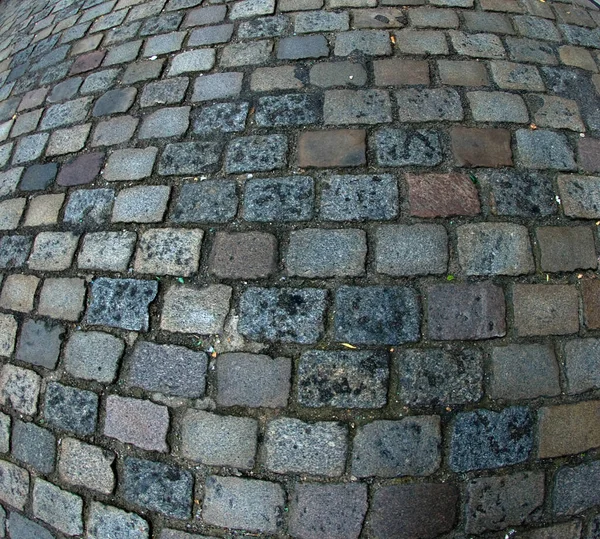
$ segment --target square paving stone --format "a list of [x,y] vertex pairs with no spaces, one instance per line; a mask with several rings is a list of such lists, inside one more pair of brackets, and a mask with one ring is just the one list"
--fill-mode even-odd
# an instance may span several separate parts
[[93,116],[98,117],[127,112],[134,102],[137,92],[137,88],[129,87],[129,88],[110,90],[103,94],[96,102],[93,109]]
[[430,338],[434,340],[473,340],[486,339],[506,335],[506,308],[503,288],[489,283],[478,283],[466,284],[446,284],[432,286],[428,294],[428,333]]
[[241,103],[219,103],[203,107],[195,111],[193,117],[193,130],[195,134],[206,136],[210,135],[214,137],[221,133],[237,132],[244,131],[249,108],[249,104],[246,101]]
[[378,286],[362,287],[343,286],[338,289],[335,296],[334,315],[334,339],[339,342],[346,342],[357,344],[392,345],[417,341],[420,337],[421,310],[417,295],[413,289],[406,287],[390,287]]
[[88,435],[94,433],[96,426],[98,410],[98,396],[92,392],[67,386],[51,381],[47,386],[44,401],[44,418],[50,425],[63,430],[81,435]]
[[127,270],[128,265],[132,255],[136,240],[136,235],[134,232],[125,231],[121,232],[107,232],[89,233],[84,236],[83,244],[77,260],[78,267],[82,269],[94,269],[119,272]]
[[238,174],[243,172],[266,171],[270,171],[286,167],[287,162],[288,140],[285,135],[257,135],[233,139],[230,143],[227,149],[225,161],[225,167],[228,174]]
[[600,340],[592,338],[570,340],[564,344],[565,367],[569,394],[576,394],[600,387]]
[[30,112],[21,114],[16,120],[11,131],[11,137],[13,138],[34,131],[37,127],[40,118],[43,111],[42,109],[38,109]]
[[186,77],[180,77],[164,81],[150,83],[144,86],[140,100],[140,107],[146,107],[164,104],[170,104],[182,102],[190,80]]
[[394,176],[386,174],[372,176],[366,175],[354,175],[332,176],[322,181],[322,188],[320,215],[324,220],[341,221],[384,220],[392,219],[398,215],[398,185]]
[[135,149],[133,148],[114,151],[109,157],[103,172],[104,179],[108,181],[133,181],[143,179],[151,175],[158,150],[159,149],[152,147]]
[[53,472],[55,464],[56,448],[56,440],[54,435],[49,431],[33,423],[27,423],[20,421],[14,421],[12,432],[11,453],[15,459],[31,466],[36,470],[44,474],[49,474]]
[[91,128],[91,124],[84,124],[70,128],[57,130],[52,133],[50,139],[46,152],[46,156],[50,156],[59,155],[76,152],[84,148],[86,142]]
[[86,184],[93,182],[99,174],[104,160],[104,153],[100,152],[94,152],[81,155],[63,164],[57,179],[57,184],[63,186],[67,187]]
[[160,159],[158,167],[158,174],[163,175],[189,175],[200,174],[206,172],[213,172],[218,171],[222,145],[216,142],[190,142],[167,144]]
[[398,398],[408,406],[433,406],[437,407],[477,402],[482,397],[483,371],[483,355],[479,349],[457,347],[455,348],[439,348],[398,350],[394,357],[399,378],[398,387]]
[[547,226],[536,228],[536,235],[541,255],[540,265],[543,272],[549,272],[574,271],[578,269],[595,269],[598,263],[593,232],[590,227],[561,227]]
[[558,177],[558,186],[564,213],[570,217],[578,218],[595,219],[600,216],[600,177],[593,176],[562,175]]
[[85,292],[85,280],[77,278],[57,278],[59,279],[46,278],[43,283],[40,294],[38,308],[38,314],[48,316],[57,319],[72,321],[78,321],[84,308]]
[[228,466],[243,470],[249,470],[254,466],[257,444],[258,425],[256,420],[251,418],[230,416],[222,416],[199,410],[188,409],[182,419],[181,430],[181,453],[184,458],[210,466]]
[[548,127],[558,129],[567,129],[578,132],[585,132],[585,127],[581,118],[577,102],[573,100],[555,96],[548,96],[540,94],[534,94],[527,96],[528,103],[533,115],[534,122],[540,127]]
[[244,204],[243,216],[245,220],[262,222],[277,221],[301,221],[310,220],[313,216],[314,196],[314,180],[310,177],[300,176],[292,177],[256,179],[250,179],[245,183]]
[[207,524],[217,526],[235,529],[241,529],[269,534],[277,532],[281,525],[281,515],[285,502],[285,497],[283,489],[278,483],[234,477],[227,477],[209,476],[206,480],[202,512],[203,519]]
[[92,139],[91,146],[103,146],[119,144],[126,142],[132,138],[138,124],[139,120],[130,116],[120,117],[101,122],[96,126]]
[[381,90],[326,90],[323,110],[324,124],[329,125],[368,124],[386,123],[392,120],[391,104],[388,92]]
[[238,200],[235,182],[227,180],[207,180],[197,183],[189,183],[183,185],[170,216],[170,220],[177,223],[217,222],[218,223],[231,221],[237,213]]
[[327,292],[321,289],[311,288],[304,289],[282,288],[259,288],[253,287],[247,289],[240,298],[238,331],[243,335],[255,341],[263,341],[288,342],[304,344],[309,344],[317,342],[324,332],[324,320]]
[[79,235],[69,232],[40,232],[35,239],[32,252],[29,258],[28,263],[30,269],[45,271],[58,271],[68,269],[71,265],[74,253],[77,247]]
[[169,288],[165,295],[161,323],[161,329],[172,332],[189,333],[197,333],[202,335],[219,334],[223,332],[224,323],[229,310],[232,291],[231,287],[219,284],[198,288],[190,286],[182,286],[174,285]]
[[511,136],[510,131],[503,129],[454,127],[451,131],[451,145],[457,166],[469,167],[484,166],[490,167],[509,166],[513,165],[511,145],[510,147]]
[[186,132],[189,124],[189,119],[190,107],[173,107],[160,109],[148,115],[145,116],[137,138],[142,139],[165,137],[170,137],[182,135]]
[[33,310],[34,300],[35,295],[39,281],[39,278],[29,275],[12,274],[6,276],[0,297],[0,307],[20,312],[29,312]]
[[104,421],[103,434],[108,437],[118,439],[121,443],[131,444],[137,447],[151,451],[166,452],[168,448],[166,442],[166,437],[169,426],[169,415],[167,407],[146,400],[122,397],[117,395],[108,395],[106,402],[106,416]]
[[170,186],[141,186],[121,190],[116,198],[112,214],[112,222],[136,222],[140,223],[157,222],[161,221],[165,213],[170,194]]
[[49,138],[49,133],[38,133],[20,139],[16,147],[13,157],[12,164],[23,164],[38,159],[43,153]]
[[312,350],[302,354],[299,361],[297,378],[298,392],[298,401],[302,406],[313,407],[360,408],[381,408],[386,405],[389,370],[387,353],[375,351],[328,351]]
[[395,276],[412,275],[441,274],[446,272],[448,263],[448,242],[446,230],[442,225],[426,224],[419,224],[415,225],[389,225],[376,228],[375,263],[377,272]]
[[33,501],[32,508],[34,516],[68,535],[81,535],[83,532],[83,502],[82,498],[41,479],[36,477],[33,490]]
[[123,534],[131,539],[146,539],[149,535],[150,531],[149,524],[135,513],[129,513],[117,508],[101,504],[93,501],[90,505],[90,514],[87,526],[89,530],[89,535],[97,537],[105,537],[116,536]]
[[344,472],[347,449],[347,427],[338,422],[321,422],[309,423],[290,418],[282,418],[271,421],[267,424],[264,445],[264,464],[266,469],[275,473],[283,474],[290,473],[316,475],[330,477],[338,477]]
[[16,167],[0,174],[0,196],[4,197],[14,192],[16,188],[22,173],[24,169],[23,167]]
[[138,341],[128,359],[128,368],[124,379],[127,386],[132,387],[139,387],[148,391],[190,398],[200,398],[204,396],[207,365],[207,357],[205,353],[191,350],[181,346],[157,344],[143,341]]
[[95,331],[77,331],[72,334],[67,343],[64,355],[64,365],[67,372],[73,376],[87,380],[95,380],[99,382],[111,383],[115,378],[119,362],[124,349],[124,344],[122,340],[109,334]]
[[457,230],[458,252],[460,266],[467,275],[518,275],[531,273],[535,271],[535,267],[528,230],[525,226],[509,223],[479,223],[460,226]]
[[555,396],[560,394],[559,371],[558,365],[552,348],[548,346],[535,344],[515,344],[507,346],[492,348],[492,374],[488,392],[491,398],[508,400],[531,399],[541,396]]
[[146,509],[158,512],[169,517],[180,519],[189,519],[191,514],[192,502],[193,477],[191,473],[175,466],[134,458],[128,457],[123,460],[123,471],[121,477],[120,487],[123,498],[130,503]]
[[154,281],[149,281],[129,279],[113,279],[100,277],[93,281],[91,291],[91,299],[87,311],[85,321],[90,324],[104,325],[137,331],[148,329],[149,319],[148,309],[149,305],[155,298],[158,292],[158,283]]
[[37,411],[37,403],[40,390],[41,378],[38,374],[31,370],[22,368],[5,363],[0,372],[0,403],[22,414],[33,416]]
[[375,149],[378,165],[386,167],[393,167],[413,165],[434,166],[440,163],[444,157],[438,133],[433,131],[419,130],[415,131],[402,129],[382,128],[375,132],[372,143]]
[[55,179],[57,172],[59,166],[55,163],[48,163],[46,164],[36,164],[28,167],[23,175],[19,184],[19,189],[24,191],[43,190],[49,187]]
[[298,165],[303,168],[310,167],[349,167],[362,165],[366,164],[366,132],[361,129],[349,129],[345,130],[311,131],[300,133],[298,140]]
[[465,412],[457,414],[451,430],[451,441],[449,467],[456,472],[462,472],[472,470],[498,468],[523,462],[528,459],[533,448],[533,434],[534,422],[529,409],[522,407],[510,407],[498,412],[482,409],[472,412]]
[[516,131],[516,138],[518,157],[518,163],[523,167],[535,169],[547,169],[572,170],[576,169],[573,152],[569,145],[566,137],[562,133],[558,133],[545,130],[533,130],[521,129]]
[[458,512],[459,490],[455,485],[447,484],[421,483],[423,484],[405,484],[382,486],[374,491],[369,527],[376,539],[386,539],[393,537],[400,539],[408,539],[416,537],[434,538],[453,529]]
[[354,447],[352,457],[352,475],[360,478],[373,476],[380,477],[419,476],[428,476],[435,472],[441,463],[441,439],[440,420],[438,416],[418,416],[395,421],[375,421],[358,428],[354,441]]
[[586,138],[578,140],[578,164],[585,172],[600,172],[600,139]]
[[291,536],[309,539],[320,539],[324,536],[330,539],[358,539],[361,531],[363,520],[367,510],[367,489],[365,484],[310,484],[296,483],[290,505],[290,519],[289,528]]
[[366,233],[361,230],[338,230],[304,229],[291,232],[288,248],[285,258],[285,263],[288,274],[311,278],[318,277],[354,276],[364,274],[367,249]]
[[63,221],[75,225],[76,228],[95,228],[108,223],[114,199],[114,191],[111,189],[92,189],[90,190],[77,190],[72,192],[68,200],[65,210]]
[[238,279],[255,279],[267,277],[277,270],[278,255],[276,238],[273,234],[258,232],[243,232],[235,233],[217,232],[214,238],[208,263],[209,272],[221,278]]
[[29,236],[16,235],[12,236],[3,236],[0,240],[0,268],[6,269],[11,268],[22,267],[24,264],[28,256],[32,246],[32,238]]
[[578,305],[579,301],[577,290],[573,285],[546,285],[542,284],[532,285],[520,284],[514,286],[513,293],[514,317],[514,326],[518,336],[535,335],[558,335],[576,333],[579,329]]
[[217,394],[216,401],[221,406],[242,406],[253,407],[282,408],[287,405],[290,389],[291,367],[291,360],[283,357],[273,359],[267,356],[244,353],[227,353],[219,355],[216,362],[217,382]]
[[553,513],[560,515],[574,515],[598,504],[600,499],[600,495],[595,487],[600,477],[600,464],[596,461],[581,464],[577,466],[564,466],[559,469],[556,474],[553,488],[554,494]]
[[149,273],[159,275],[188,276],[198,271],[200,251],[203,235],[203,230],[193,230],[166,228],[148,230],[142,233],[139,241],[134,264],[134,271],[141,273]]
[[228,72],[209,75],[200,76],[195,80],[192,98],[192,102],[205,101],[209,101],[217,99],[233,98],[238,96],[241,92],[244,73],[240,72]]

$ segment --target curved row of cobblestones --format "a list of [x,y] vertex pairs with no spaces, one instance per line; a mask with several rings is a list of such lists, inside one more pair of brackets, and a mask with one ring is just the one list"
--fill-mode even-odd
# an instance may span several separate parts
[[600,539],[600,281],[597,277],[600,191],[600,10],[586,0],[75,0],[1,0],[0,13],[0,538],[187,539],[238,537],[291,537],[300,539],[518,537],[529,539]]

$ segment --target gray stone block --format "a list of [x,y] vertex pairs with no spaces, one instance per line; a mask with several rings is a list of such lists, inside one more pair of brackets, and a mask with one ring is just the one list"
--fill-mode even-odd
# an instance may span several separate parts
[[393,167],[413,165],[434,166],[440,163],[444,157],[438,133],[433,131],[396,129],[392,128],[382,128],[375,132],[373,139],[378,165],[386,167]]
[[171,66],[167,74],[169,76],[177,76],[184,73],[193,72],[208,71],[214,66],[215,60],[215,51],[212,49],[200,49],[198,50],[187,51],[176,55],[171,59]]
[[565,367],[568,384],[568,393],[572,394],[576,394],[600,387],[600,340],[592,338],[578,339],[569,341],[564,344]]
[[139,139],[157,138],[170,137],[182,135],[186,132],[189,124],[189,119],[190,107],[172,107],[160,109],[144,117],[144,119],[138,135]]
[[234,181],[221,180],[208,180],[196,183],[189,183],[182,186],[178,197],[170,216],[170,220],[177,223],[189,223],[212,222],[221,223],[231,221],[237,214],[238,199]]
[[41,381],[41,377],[33,371],[8,364],[5,364],[0,371],[0,403],[12,408],[20,413],[33,416],[37,410],[37,404]]
[[192,102],[205,101],[237,97],[241,92],[243,77],[244,74],[240,72],[228,72],[204,76],[200,76],[195,80],[192,98]]
[[201,244],[204,232],[198,229],[157,228],[143,232],[138,243],[134,266],[134,270],[139,273],[147,273],[159,275],[190,276],[198,271]]
[[294,177],[255,179],[248,180],[245,185],[244,209],[243,216],[245,220],[265,222],[274,221],[304,221],[312,218],[314,210],[314,182],[311,177],[301,176]]
[[94,433],[96,426],[98,410],[98,396],[93,392],[63,385],[55,382],[47,384],[44,402],[44,418],[51,425],[60,429],[82,435]]
[[115,458],[114,454],[99,447],[87,444],[73,438],[63,438],[60,447],[60,459],[58,465],[58,471],[60,478],[70,484],[90,489],[107,494],[112,493],[115,483],[114,472],[112,468]]
[[456,90],[450,88],[428,89],[420,89],[413,88],[397,91],[395,95],[398,107],[398,115],[402,122],[451,121],[458,121],[462,120],[464,115],[459,95]]
[[285,15],[276,15],[272,16],[256,18],[241,22],[238,27],[237,34],[240,39],[252,39],[274,37],[279,37],[286,33],[290,26],[290,18]]
[[49,474],[53,472],[55,464],[56,450],[56,440],[54,435],[49,431],[33,423],[26,423],[18,420],[13,423],[11,446],[11,452],[14,458],[21,462],[29,465],[42,474]]
[[78,243],[79,236],[71,232],[40,232],[35,239],[33,249],[28,261],[29,268],[34,270],[49,271],[58,271],[68,269],[71,265],[72,259]]
[[55,539],[53,534],[40,525],[16,512],[11,512],[7,522],[8,527],[12,536],[18,539]]
[[137,94],[137,89],[130,86],[129,88],[110,90],[102,95],[96,102],[92,112],[94,116],[103,116],[126,112],[132,105]]
[[331,125],[368,124],[388,123],[392,121],[391,102],[387,91],[374,89],[370,90],[326,90],[323,111],[324,124]]
[[294,60],[306,58],[318,58],[330,55],[327,40],[324,36],[318,35],[314,36],[296,36],[283,38],[279,40],[277,51],[277,59],[283,59]]
[[387,31],[379,30],[354,30],[352,31],[338,33],[335,38],[334,54],[337,56],[348,56],[352,54],[361,53],[367,56],[375,56],[390,55],[392,52],[392,45]]
[[287,162],[288,140],[285,135],[273,134],[275,135],[256,135],[233,139],[230,143],[227,150],[225,161],[225,167],[228,174],[238,174],[243,172],[270,171],[286,167]]
[[582,512],[596,505],[600,504],[600,493],[596,487],[600,479],[600,461],[593,461],[570,467],[566,466],[559,468],[555,475],[553,486],[553,500],[552,509],[555,514],[560,515],[574,515]]
[[134,513],[129,513],[115,507],[102,504],[98,502],[91,502],[91,508],[89,517],[87,523],[87,527],[89,539],[107,539],[113,537],[127,537],[127,539],[149,539],[150,529],[148,523],[143,519]]
[[168,144],[162,154],[158,168],[159,175],[189,175],[200,174],[206,172],[215,172],[219,167],[219,162],[222,145],[215,142],[186,142],[180,143]]
[[0,500],[15,508],[22,510],[28,498],[30,480],[28,471],[5,460],[0,460]]
[[112,222],[132,222],[143,223],[158,222],[162,221],[168,202],[170,194],[170,186],[155,186],[145,186],[133,187],[121,190],[118,195],[115,201],[112,213]]
[[193,133],[203,136],[217,137],[222,133],[239,132],[245,130],[247,116],[249,109],[249,103],[244,102],[240,103],[219,103],[203,107],[195,112],[193,116]]
[[186,90],[189,84],[189,79],[186,77],[180,77],[149,83],[144,86],[140,100],[140,107],[147,107],[159,105],[178,103],[184,99]]
[[83,501],[81,497],[71,493],[37,477],[35,481],[33,489],[33,503],[32,507],[34,516],[49,524],[53,527],[68,535],[78,535],[83,533]]
[[320,96],[313,94],[288,94],[280,96],[267,96],[259,98],[255,116],[255,120],[258,125],[263,127],[308,125],[317,123],[321,121],[322,117],[323,104]]
[[83,244],[78,256],[78,267],[81,269],[92,269],[116,272],[121,272],[126,271],[133,252],[136,240],[136,232],[123,231],[121,232],[105,232],[89,233],[84,236]]
[[68,125],[77,123],[81,123],[85,121],[87,114],[93,100],[90,96],[59,104],[53,105],[47,109],[40,125],[40,129],[54,129]]
[[570,147],[566,138],[563,134],[544,130],[537,130],[533,131],[525,129],[521,129],[516,131],[516,137],[518,157],[518,163],[527,168],[542,169],[575,170],[576,166],[573,155],[573,151]]
[[143,179],[151,175],[158,149],[154,147],[146,147],[148,148],[130,149],[125,149],[114,151],[109,157],[103,173],[104,179],[108,181],[131,181]]
[[71,193],[65,208],[63,221],[75,225],[75,228],[93,228],[107,224],[109,219],[114,199],[114,190],[110,189],[92,189],[86,190],[80,189]]
[[92,138],[91,146],[106,146],[120,144],[126,142],[132,138],[138,124],[139,120],[130,116],[123,116],[101,122],[97,125]]
[[122,340],[109,334],[95,331],[83,332],[79,331],[72,334],[65,347],[64,362],[65,369],[73,376],[88,380],[95,380],[99,382],[110,383],[114,380],[124,348],[124,344]]
[[19,343],[17,350],[16,357],[19,360],[49,369],[54,369],[57,363],[61,344],[65,330],[62,325],[52,322],[41,320],[26,320],[22,326]]

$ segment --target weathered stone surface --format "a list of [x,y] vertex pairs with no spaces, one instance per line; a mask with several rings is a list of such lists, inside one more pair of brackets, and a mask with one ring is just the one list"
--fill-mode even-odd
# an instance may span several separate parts
[[128,359],[128,369],[124,379],[128,386],[139,387],[149,391],[191,398],[199,398],[204,395],[207,360],[206,354],[202,352],[196,352],[181,346],[156,344],[144,341],[138,341]]
[[399,421],[375,421],[359,428],[354,439],[354,448],[352,458],[352,475],[359,477],[375,476],[380,477],[417,476],[427,476],[435,472],[441,463],[441,434],[439,416],[419,416],[412,418],[406,418]]
[[207,106],[197,109],[193,115],[193,132],[204,137],[219,137],[223,133],[237,132],[244,131],[249,108],[249,104],[246,101],[241,103],[219,103]]
[[58,167],[57,163],[48,163],[46,164],[36,164],[29,167],[27,169],[23,175],[19,184],[19,189],[26,191],[41,190],[45,189],[51,185],[55,178],[57,173]]
[[185,142],[169,144],[165,147],[158,166],[158,173],[161,175],[182,175],[197,174],[205,172],[212,172],[217,169],[220,152],[220,146],[214,142]]
[[477,215],[480,211],[479,195],[477,189],[473,183],[466,175],[458,174],[427,174],[421,175],[407,174],[406,179],[408,190],[408,199],[411,216],[428,218],[435,217],[448,217],[454,215],[466,215],[470,216]]
[[329,49],[327,39],[323,36],[318,35],[314,36],[298,36],[282,38],[279,42],[277,50],[277,59],[283,59],[294,60],[306,58],[318,58],[329,55]]
[[574,170],[576,167],[572,151],[565,136],[561,133],[557,133],[545,130],[531,130],[521,129],[516,132],[516,139],[519,164],[527,168],[540,169]]
[[330,125],[369,124],[386,123],[392,121],[391,104],[388,92],[381,90],[326,90],[323,111],[324,123]]
[[401,129],[383,128],[375,133],[374,141],[377,161],[380,166],[391,167],[412,165],[435,166],[443,160],[443,154],[438,134],[434,131],[418,130],[414,131]]
[[6,277],[0,298],[0,307],[11,310],[22,312],[29,312],[33,310],[34,298],[39,281],[36,276],[14,274]]
[[195,81],[192,102],[203,101],[208,101],[218,99],[232,98],[238,96],[241,91],[243,79],[243,73],[239,72],[229,72],[225,73],[221,73],[199,77]]
[[34,242],[33,249],[28,261],[30,269],[46,271],[59,271],[69,268],[78,242],[79,236],[71,232],[41,232],[36,237]]
[[95,228],[108,222],[114,199],[114,191],[111,189],[81,189],[72,192],[66,205],[63,221],[73,224],[78,228]]
[[482,469],[497,468],[526,461],[533,449],[533,419],[529,410],[523,407],[511,407],[498,412],[481,409],[474,412],[466,412],[457,414],[452,428],[449,466],[457,472]]
[[32,246],[32,236],[15,235],[13,236],[5,236],[0,239],[0,268],[5,269],[19,267],[23,266],[28,256]]
[[451,132],[451,145],[457,166],[474,167],[479,166],[490,167],[509,166],[513,165],[510,143],[511,138],[510,132],[504,129],[455,127]]
[[287,136],[276,134],[274,135],[256,135],[234,139],[229,145],[226,153],[225,162],[226,171],[231,174],[238,174],[243,172],[268,171],[284,168],[287,162],[288,141]]
[[47,529],[15,512],[11,512],[7,522],[7,526],[11,533],[13,535],[18,538],[29,539],[54,539],[54,537]]
[[267,127],[297,125],[305,125],[314,124],[320,121],[322,114],[322,102],[319,96],[314,94],[288,94],[279,96],[268,96],[259,98],[257,105],[255,116],[256,123],[260,126]]
[[568,393],[573,394],[581,393],[586,391],[600,387],[600,370],[598,367],[600,363],[600,340],[593,338],[570,340],[564,346],[565,364],[566,376],[568,384]]
[[83,502],[82,498],[65,490],[63,490],[49,482],[36,478],[33,490],[33,515],[68,535],[78,535],[83,533]]
[[381,408],[387,403],[387,384],[389,375],[388,358],[384,352],[358,351],[327,351],[313,350],[303,353],[299,360],[297,380],[298,390],[298,401],[302,406],[315,407],[330,406],[340,408]]
[[82,269],[91,269],[117,272],[121,272],[127,270],[133,251],[136,240],[136,232],[125,231],[121,232],[102,232],[85,234],[82,246],[77,259],[78,267]]
[[82,435],[91,434],[95,431],[98,411],[98,397],[95,393],[60,384],[55,382],[47,384],[44,402],[44,417],[49,424],[66,431]]
[[575,218],[594,219],[600,217],[600,177],[594,176],[570,176],[564,175],[558,177],[558,186],[561,200],[565,215]]
[[33,371],[9,364],[5,364],[0,371],[0,403],[21,413],[27,415],[34,415],[37,410],[37,404],[41,381],[41,377]]
[[346,167],[362,165],[366,163],[366,156],[365,131],[360,129],[349,129],[345,130],[311,131],[300,133],[298,140],[298,166],[303,167]]
[[217,403],[222,406],[238,406],[279,408],[287,405],[290,388],[291,362],[288,358],[278,358],[272,359],[268,356],[242,353],[227,353],[219,355],[216,363],[217,379]]
[[480,350],[473,348],[465,348],[461,346],[450,348],[408,349],[396,351],[394,355],[396,369],[399,377],[398,388],[398,398],[408,406],[446,406],[476,402],[482,397],[483,373],[483,358]]
[[553,489],[553,511],[559,515],[574,515],[599,504],[600,502],[600,494],[596,487],[600,478],[600,462],[594,461],[571,467],[563,466],[556,472]]
[[65,330],[63,326],[54,322],[42,320],[28,320],[23,323],[16,355],[19,360],[49,369],[55,369],[59,356],[61,343]]
[[134,268],[136,272],[160,275],[189,276],[198,271],[200,251],[204,231],[198,229],[186,230],[170,228],[161,228],[148,230],[142,234],[139,241],[134,264]]
[[270,421],[267,426],[264,447],[264,464],[267,469],[276,473],[298,473],[334,477],[339,476],[344,472],[347,447],[347,428],[336,422],[328,422],[306,423],[296,419],[283,418]]
[[141,149],[124,149],[115,151],[110,155],[103,173],[104,179],[108,181],[131,181],[143,179],[151,175],[158,150],[154,146]]
[[123,536],[129,539],[148,539],[150,531],[148,523],[136,514],[126,512],[120,509],[92,501],[91,506],[90,515],[87,524],[89,539],[100,539]]
[[64,164],[61,169],[56,181],[58,185],[70,187],[71,186],[87,184],[93,182],[100,172],[104,159],[104,153],[99,152],[83,154]]
[[25,503],[27,502],[29,489],[29,473],[25,469],[3,460],[0,460],[0,500],[18,509],[23,510]]
[[61,443],[58,470],[59,476],[68,483],[108,494],[114,490],[115,479],[112,467],[115,458],[114,454],[101,448],[84,443],[74,438],[63,438]]
[[27,423],[20,421],[15,421],[13,424],[11,444],[13,457],[22,462],[31,466],[36,470],[44,474],[49,474],[53,472],[55,464],[56,448],[56,440],[54,435],[49,431],[40,427],[33,423]]
[[547,272],[574,271],[578,269],[595,269],[598,264],[593,234],[591,229],[587,227],[561,227],[548,226],[536,228],[536,234],[541,254],[540,264],[542,271]]
[[173,222],[182,223],[214,222],[219,223],[230,221],[236,216],[238,204],[235,181],[222,180],[207,180],[196,183],[189,183],[183,185],[170,217]]
[[112,326],[132,330],[147,330],[149,321],[148,306],[156,297],[158,290],[158,283],[154,281],[148,281],[129,279],[113,279],[101,277],[96,279],[92,284],[91,293],[91,299],[86,314],[86,322],[90,324]]
[[241,232],[235,233],[217,232],[214,238],[209,260],[209,272],[221,278],[244,279],[255,279],[267,277],[275,272],[277,268],[277,240],[272,234],[260,232]]

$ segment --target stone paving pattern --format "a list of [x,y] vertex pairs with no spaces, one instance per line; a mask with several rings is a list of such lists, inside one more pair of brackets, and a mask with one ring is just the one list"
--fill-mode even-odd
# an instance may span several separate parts
[[248,537],[318,539],[600,538],[600,281],[598,274],[600,207],[600,10],[585,0],[1,0],[0,15],[0,536],[15,539],[189,539]]

